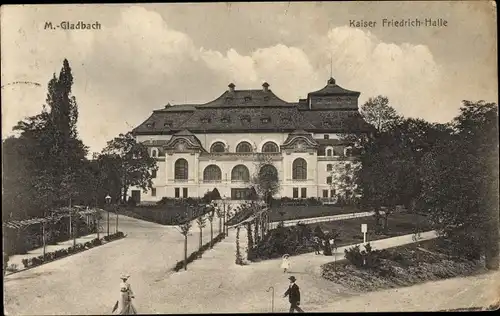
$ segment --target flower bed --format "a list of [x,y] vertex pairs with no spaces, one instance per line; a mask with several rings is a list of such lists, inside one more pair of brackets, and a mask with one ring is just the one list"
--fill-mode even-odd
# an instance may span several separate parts
[[[200,249],[195,251],[188,256],[187,259],[187,264],[188,264],[201,257],[204,252],[209,249],[210,249],[211,242],[207,242],[209,243],[204,244]],[[177,263],[173,269],[173,271],[177,272],[182,269],[184,268],[184,260],[182,260],[177,262]],[[214,245],[223,240],[225,236],[224,233],[220,233],[219,235],[214,238],[212,242],[213,244]]]
[[414,244],[406,245],[390,249],[376,250],[368,249],[362,250],[358,247],[352,247],[345,251],[345,260],[329,263],[322,266],[322,277],[341,285],[352,291],[365,292],[413,285],[425,282],[455,277],[462,277],[484,272],[484,263],[479,260],[473,260],[453,258],[440,251],[438,253],[434,246],[440,240],[429,240]]
[[30,258],[22,259],[22,262],[25,269],[33,268],[34,267],[74,254],[96,247],[102,245],[103,241],[108,242],[123,238],[125,237],[123,232],[117,232],[117,233],[107,236],[101,239],[96,238],[91,241],[87,242],[83,244],[76,244],[75,246],[71,246],[65,249],[60,249],[53,252],[49,252],[45,254],[45,256],[42,255]]

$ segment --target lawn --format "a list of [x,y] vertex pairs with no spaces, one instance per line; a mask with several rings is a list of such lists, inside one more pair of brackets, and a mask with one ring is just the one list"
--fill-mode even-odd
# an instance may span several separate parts
[[309,225],[313,231],[318,224],[323,231],[330,231],[333,229],[341,234],[336,241],[337,247],[364,242],[363,241],[363,235],[361,231],[361,224],[367,224],[368,228],[367,239],[368,243],[370,241],[382,239],[409,234],[413,233],[417,223],[420,223],[420,231],[428,231],[432,229],[425,216],[411,213],[402,212],[391,215],[388,220],[388,229],[386,233],[379,234],[375,234],[374,230],[375,224],[375,220],[374,216],[363,217],[359,218],[344,220],[318,223]]
[[342,285],[348,289],[360,292],[366,292],[384,289],[415,285],[420,283],[455,277],[467,276],[485,272],[484,265],[480,260],[470,260],[454,258],[449,256],[438,250],[439,238],[403,246],[379,251],[374,255],[379,259],[379,263],[369,267],[357,267],[346,260],[335,263],[329,263],[322,266],[322,276],[326,279]]
[[[283,220],[291,220],[307,218],[319,217],[362,212],[362,211],[355,206],[351,206],[319,205],[310,206],[304,205],[294,206],[296,205],[287,205],[282,207],[272,208],[270,212],[270,218],[272,222]],[[284,212],[283,216],[278,212]]]

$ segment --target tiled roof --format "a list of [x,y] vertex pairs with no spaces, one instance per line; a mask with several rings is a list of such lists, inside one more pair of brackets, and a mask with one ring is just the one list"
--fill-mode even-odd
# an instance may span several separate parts
[[265,91],[260,89],[258,90],[242,90],[226,91],[218,98],[205,104],[197,106],[202,108],[225,107],[223,108],[232,107],[292,107],[296,104],[286,102],[278,97],[270,90]]
[[[167,134],[171,135],[183,130],[193,133],[265,132],[290,132],[298,130],[303,130],[309,132],[335,132],[344,133],[369,132],[373,131],[373,127],[364,121],[356,107],[347,109],[331,108],[309,110],[307,100],[302,98],[296,103],[286,102],[278,97],[263,84],[264,89],[254,90],[234,90],[234,86],[230,85],[230,90],[225,92],[219,98],[204,104],[198,104],[167,105],[164,109],[156,110],[148,119],[133,130],[134,134],[150,135],[161,134]],[[325,88],[309,94],[309,96],[337,93],[344,94],[359,95],[359,92],[346,90],[335,84],[335,80],[331,78]]]
[[298,128],[303,129],[310,129],[316,127],[310,123],[306,121],[296,107],[275,107],[247,108],[243,107],[241,108],[199,108],[194,113],[183,125],[183,127],[193,132],[211,130],[226,131],[226,132],[246,130],[294,130]]
[[335,79],[331,78],[328,81],[326,86],[322,89],[309,93],[308,96],[321,95],[352,95],[359,96],[360,92],[345,89],[337,85]]

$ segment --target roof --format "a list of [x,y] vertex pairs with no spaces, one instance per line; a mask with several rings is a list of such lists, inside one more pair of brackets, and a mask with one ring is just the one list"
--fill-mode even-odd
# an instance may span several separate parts
[[335,78],[331,78],[327,81],[327,85],[323,88],[319,90],[312,92],[308,93],[308,97],[313,96],[337,95],[350,95],[359,96],[360,92],[345,89],[336,84]]
[[259,89],[253,90],[237,90],[224,92],[221,96],[214,100],[196,107],[199,108],[208,108],[221,107],[225,108],[230,107],[292,107],[296,104],[284,101],[275,95],[270,89],[266,91]]
[[[203,104],[187,104],[173,105],[167,104],[164,109],[154,111],[150,117],[133,130],[134,135],[159,135],[163,134],[172,135],[181,131],[186,130],[191,133],[224,133],[233,132],[248,133],[271,132],[292,132],[298,130],[303,130],[307,132],[330,133],[346,133],[373,132],[373,127],[364,121],[359,112],[357,106],[348,105],[343,108],[336,106],[321,108],[309,109],[307,99],[301,99],[295,103],[284,101],[277,96],[264,84],[263,89],[243,90],[234,90],[234,85],[230,85],[229,90],[214,100]],[[335,80],[331,77],[326,87],[318,91],[309,93],[307,97],[318,95],[347,94],[357,97],[361,93],[344,89],[335,84]]]

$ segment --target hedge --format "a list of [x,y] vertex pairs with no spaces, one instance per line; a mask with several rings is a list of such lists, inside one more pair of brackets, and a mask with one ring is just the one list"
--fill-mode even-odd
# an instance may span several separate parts
[[76,244],[75,246],[71,246],[65,249],[60,249],[53,252],[49,252],[45,254],[45,257],[42,255],[36,257],[21,259],[25,269],[35,267],[42,264],[46,263],[74,254],[81,252],[88,249],[96,247],[102,245],[103,241],[109,242],[115,240],[125,237],[123,232],[117,232],[117,233],[107,236],[101,239],[96,238],[90,241],[83,244]]
[[[200,249],[195,251],[188,256],[187,259],[187,264],[191,263],[198,258],[200,258],[204,252],[210,248],[211,243],[214,245],[219,242],[225,238],[225,233],[221,233],[215,237],[212,242],[208,242],[208,243],[204,244]],[[184,260],[180,260],[182,261],[178,261],[173,269],[173,271],[177,272],[182,269],[184,268]]]

